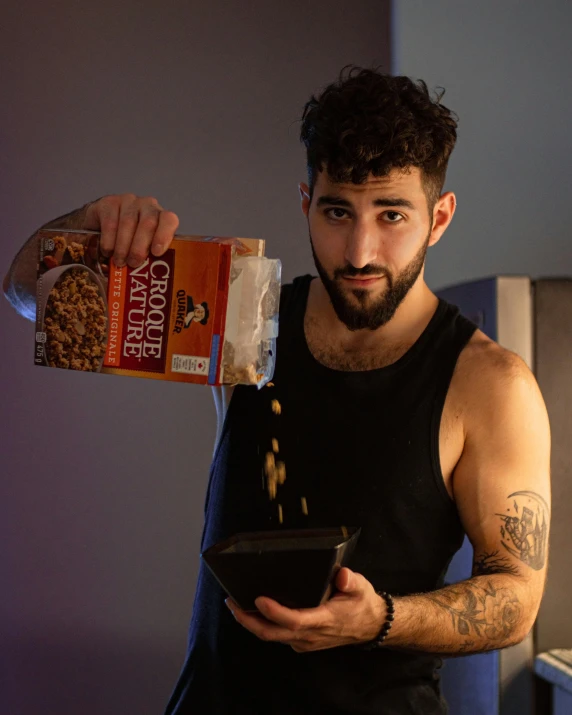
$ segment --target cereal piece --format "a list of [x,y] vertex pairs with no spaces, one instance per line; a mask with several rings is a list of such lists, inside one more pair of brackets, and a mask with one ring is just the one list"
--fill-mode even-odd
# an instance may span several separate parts
[[62,236],[57,236],[53,239],[56,252],[57,251],[61,251],[65,250],[66,246],[66,239]]
[[74,262],[79,262],[85,254],[85,247],[81,244],[74,241],[67,248],[68,253]]
[[278,480],[278,471],[276,467],[274,452],[266,452],[264,471],[267,477],[267,484],[269,496],[271,500],[276,497]]
[[275,414],[280,415],[282,410],[281,405],[278,400],[274,399],[271,404],[272,410]]
[[285,482],[286,478],[286,471],[285,462],[279,461],[276,465],[276,473],[278,482],[281,486]]
[[235,385],[240,384],[253,385],[258,383],[259,379],[255,369],[253,365],[250,365],[245,368],[239,368],[229,365],[225,365],[223,375],[223,384]]
[[278,453],[279,451],[279,446],[278,441],[276,438],[272,438],[272,448],[274,453]]
[[280,504],[278,504],[278,511],[279,523],[282,524],[283,522],[283,512],[282,505]]
[[302,497],[301,500],[302,511],[304,515],[308,515],[308,512],[307,501],[305,497]]
[[275,469],[276,466],[275,461],[275,457],[273,452],[267,452],[266,454],[265,465],[265,469],[267,476],[271,471]]
[[344,526],[341,527],[343,537],[346,538],[347,538],[348,534],[347,528]]
[[273,382],[269,381],[266,386],[267,387],[273,387],[275,386]]
[[268,476],[268,488],[269,498],[272,500],[276,498],[277,492],[277,481],[276,472],[275,470],[270,474]]

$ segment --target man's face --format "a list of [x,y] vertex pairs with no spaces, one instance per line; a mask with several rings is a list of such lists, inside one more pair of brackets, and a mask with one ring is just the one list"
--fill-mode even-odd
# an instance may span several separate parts
[[306,211],[313,254],[317,269],[339,319],[352,331],[364,329],[375,330],[388,322],[422,273],[428,245],[436,242],[431,235],[432,224],[419,168],[412,168],[408,175],[394,169],[388,177],[376,178],[371,175],[363,185],[332,183],[325,171],[318,173],[311,205],[306,199]]
[[205,317],[205,310],[203,306],[199,305],[194,307],[194,317],[193,319],[198,322],[201,322]]

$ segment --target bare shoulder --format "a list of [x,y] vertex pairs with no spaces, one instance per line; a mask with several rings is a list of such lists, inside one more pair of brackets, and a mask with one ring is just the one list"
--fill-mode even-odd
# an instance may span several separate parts
[[465,425],[476,418],[479,422],[493,416],[497,419],[509,411],[520,409],[545,411],[544,403],[534,375],[521,357],[492,340],[481,331],[477,330],[461,354],[459,358],[451,386],[459,411],[463,413]]
[[509,380],[521,378],[534,380],[532,373],[522,358],[515,353],[503,347],[487,336],[480,330],[476,330],[470,341],[460,355],[457,368],[457,372],[462,376],[463,382],[467,381],[471,382],[478,379]]

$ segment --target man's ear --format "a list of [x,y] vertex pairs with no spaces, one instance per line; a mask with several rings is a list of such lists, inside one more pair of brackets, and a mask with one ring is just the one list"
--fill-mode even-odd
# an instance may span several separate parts
[[308,218],[308,214],[311,200],[310,197],[310,190],[307,184],[301,182],[299,185],[299,190],[301,202],[301,208],[304,215]]
[[434,246],[439,240],[452,220],[456,207],[456,195],[452,192],[445,192],[439,199],[434,207],[433,216],[433,224],[428,246]]

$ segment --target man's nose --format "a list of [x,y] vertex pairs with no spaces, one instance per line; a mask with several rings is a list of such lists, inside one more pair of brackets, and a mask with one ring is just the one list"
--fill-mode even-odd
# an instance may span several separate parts
[[375,263],[378,249],[378,241],[374,231],[367,225],[363,222],[356,222],[351,233],[348,237],[344,256],[347,262],[355,268],[360,269],[371,263]]

